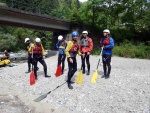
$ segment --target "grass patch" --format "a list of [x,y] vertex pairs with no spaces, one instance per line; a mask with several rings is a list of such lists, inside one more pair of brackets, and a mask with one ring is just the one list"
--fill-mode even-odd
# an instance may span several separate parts
[[[121,46],[115,46],[113,50],[113,55],[122,57],[133,58],[149,59],[150,59],[150,46],[147,46],[141,43],[134,45],[131,43],[123,43],[121,44],[119,45]],[[102,49],[99,48],[97,48],[93,50],[91,54],[95,55],[99,55],[100,54],[100,50]]]

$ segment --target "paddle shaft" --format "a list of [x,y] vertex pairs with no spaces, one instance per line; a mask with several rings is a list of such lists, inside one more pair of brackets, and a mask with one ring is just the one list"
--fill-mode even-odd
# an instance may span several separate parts
[[33,47],[32,50],[32,57],[31,55],[32,59],[32,72],[33,70]]
[[96,67],[97,70],[99,65],[100,60],[100,58],[97,65],[97,69]]
[[58,86],[54,89],[48,92],[47,95],[51,93],[53,91],[65,84],[67,82],[64,82],[64,83]]
[[[96,70],[97,69],[98,69],[99,64],[100,60],[100,58],[99,58],[97,66]],[[102,56],[103,46],[102,49],[100,53],[100,57]]]

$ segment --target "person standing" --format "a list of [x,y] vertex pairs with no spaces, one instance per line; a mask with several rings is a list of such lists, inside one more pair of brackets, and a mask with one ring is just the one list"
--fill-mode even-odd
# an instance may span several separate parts
[[88,32],[87,31],[83,31],[82,33],[82,37],[83,37],[81,40],[81,45],[80,50],[82,54],[81,58],[82,64],[82,68],[83,72],[82,70],[83,74],[85,74],[85,59],[86,61],[87,66],[88,72],[87,70],[87,75],[90,75],[90,61],[89,60],[91,51],[93,50],[93,42],[91,38],[89,37],[88,36]]
[[111,63],[112,51],[112,50],[114,46],[114,40],[113,39],[110,35],[110,31],[107,29],[106,28],[103,32],[103,36],[104,36],[100,41],[100,47],[103,48],[102,55],[103,66],[104,74],[102,77],[103,79],[105,76],[106,79],[110,77],[111,68],[111,64],[109,63]]
[[28,73],[31,72],[31,68],[32,60],[32,54],[33,53],[29,52],[29,49],[32,43],[30,39],[29,38],[25,38],[26,48],[26,49],[28,53],[28,62],[27,60],[28,66],[28,71],[24,73]]
[[47,66],[45,60],[44,62],[45,57],[43,45],[41,43],[41,39],[37,37],[35,40],[35,43],[30,46],[29,51],[30,52],[34,53],[33,54],[33,59],[34,71],[36,81],[37,79],[37,62],[39,61],[43,66],[45,77],[50,77],[52,76],[48,76],[47,73]]
[[66,54],[68,63],[68,69],[69,67],[68,74],[68,81],[67,79],[68,87],[69,89],[73,89],[73,85],[72,87],[71,82],[72,84],[71,79],[76,71],[77,71],[77,65],[76,56],[77,54],[81,55],[79,48],[79,44],[77,40],[79,35],[78,34],[75,30],[73,33],[72,31],[72,40],[67,42],[67,46],[65,52],[66,50]]
[[64,72],[65,62],[66,57],[65,50],[66,46],[66,42],[61,34],[59,37],[58,35],[58,41],[56,45],[56,47],[58,50],[58,62],[57,66],[58,66],[62,64],[62,70],[61,74],[65,73]]

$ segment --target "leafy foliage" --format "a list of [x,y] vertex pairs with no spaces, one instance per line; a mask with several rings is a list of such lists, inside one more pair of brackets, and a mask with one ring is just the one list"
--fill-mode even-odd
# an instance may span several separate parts
[[4,49],[12,51],[16,49],[17,42],[16,37],[15,37],[10,34],[2,34],[0,31],[0,43],[1,41],[0,46],[2,51],[6,50]]
[[[112,37],[115,39],[116,47],[116,54],[123,56],[131,56],[127,54],[132,54],[132,57],[139,57],[139,54],[142,53],[143,57],[147,57],[145,51],[147,52],[145,45],[149,40],[150,32],[150,2],[147,0],[89,0],[86,2],[81,3],[79,0],[1,0],[0,3],[2,5],[19,9],[33,12],[34,13],[39,13],[68,20],[70,20],[72,29],[73,30],[75,29],[79,31],[79,33],[83,30],[88,30],[90,35],[93,39],[94,45],[94,49],[93,53],[97,53],[97,49],[99,42],[100,38],[102,37],[102,33],[103,29],[110,29]],[[20,43],[24,43],[24,38],[27,37],[31,38],[34,42],[34,37],[40,37],[45,47],[48,49],[53,45],[52,38],[52,32],[32,30],[31,29],[17,28],[5,26],[0,26],[1,35],[5,35],[8,34],[16,38],[17,44],[17,49],[23,49],[24,44],[20,45]],[[133,43],[144,43],[144,47],[143,51],[137,52],[137,48],[140,46],[134,46],[136,47],[130,46],[134,49],[127,49],[121,48],[123,43],[123,47],[125,46],[124,42],[127,44]]]

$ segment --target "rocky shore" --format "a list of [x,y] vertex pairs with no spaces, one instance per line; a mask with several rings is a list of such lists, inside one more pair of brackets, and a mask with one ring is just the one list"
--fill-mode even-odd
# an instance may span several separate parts
[[[64,74],[59,77],[55,77],[55,73],[57,64],[57,55],[53,55],[45,59],[48,67],[48,74],[51,75],[51,78],[45,78],[42,65],[38,63],[39,70],[38,73],[38,79],[35,85],[31,86],[30,87],[29,80],[30,73],[26,74],[25,71],[27,71],[27,62],[21,63],[17,63],[12,67],[4,67],[0,68],[0,113],[150,113],[150,70],[149,72],[150,66],[150,60],[138,59],[123,58],[117,57],[112,57],[112,69],[110,78],[108,79],[101,78],[103,72],[101,64],[98,70],[99,75],[96,83],[94,84],[90,83],[92,75],[96,69],[97,64],[99,56],[90,56],[91,68],[91,72],[90,76],[84,75],[82,86],[75,83],[73,85],[74,89],[72,90],[68,89],[67,84],[65,84],[56,90],[51,92],[45,99],[39,102],[34,102],[33,100],[42,95],[52,90],[63,83],[64,83],[67,78],[68,66],[66,60],[65,70]],[[75,81],[78,74],[80,70],[81,64],[81,60],[79,56],[77,56],[78,70],[73,77],[73,81]]]

